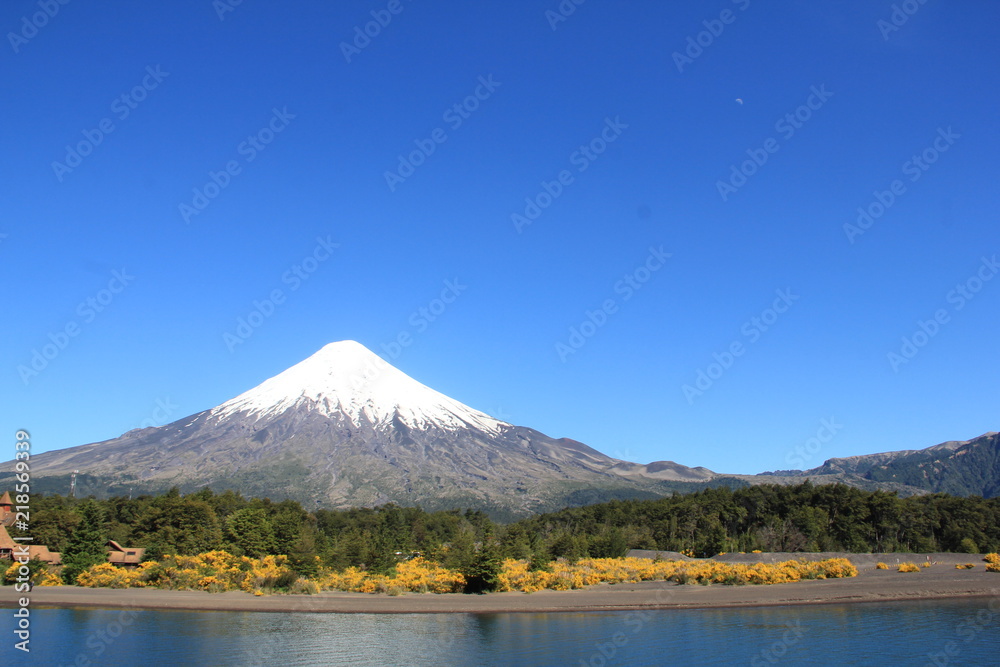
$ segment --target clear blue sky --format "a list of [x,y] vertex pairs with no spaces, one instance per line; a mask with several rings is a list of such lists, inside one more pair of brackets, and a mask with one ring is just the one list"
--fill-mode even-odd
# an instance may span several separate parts
[[[790,455],[832,419],[835,433],[803,463],[809,468],[830,457],[921,447],[998,429],[1000,283],[990,259],[1000,254],[998,215],[1000,9],[993,1],[905,3],[914,13],[893,15],[892,2],[585,2],[564,18],[556,0],[483,3],[289,1],[69,2],[48,18],[36,1],[16,0],[0,8],[3,105],[0,238],[5,304],[0,425],[10,444],[18,427],[31,431],[35,453],[112,438],[140,424],[169,422],[222,403],[336,340],[357,339],[416,379],[474,407],[557,437],[573,437],[609,454],[643,462],[668,459],[730,473],[790,468]],[[277,289],[281,298],[267,317],[250,315],[265,300]],[[31,372],[32,356],[60,343]],[[874,214],[856,229],[859,206]]]

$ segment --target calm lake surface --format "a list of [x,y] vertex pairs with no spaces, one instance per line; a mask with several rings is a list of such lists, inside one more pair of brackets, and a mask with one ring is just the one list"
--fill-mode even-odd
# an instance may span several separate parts
[[3,665],[266,665],[299,666],[338,665],[652,665],[776,664],[849,665],[1000,665],[1000,603],[993,597],[979,600],[726,609],[530,614],[470,614],[404,615],[82,610],[32,609],[30,656],[13,648],[12,610],[0,610],[3,645],[0,651]]

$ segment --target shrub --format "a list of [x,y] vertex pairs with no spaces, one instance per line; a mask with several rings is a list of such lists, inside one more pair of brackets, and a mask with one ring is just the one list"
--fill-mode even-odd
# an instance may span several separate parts
[[289,567],[285,556],[267,556],[257,559],[242,556],[238,557],[223,551],[212,551],[193,556],[165,556],[159,561],[146,561],[136,569],[128,570],[104,563],[91,566],[78,575],[77,582],[80,586],[117,588],[150,587],[175,590],[201,590],[211,592],[223,592],[233,590],[242,590],[253,593],[277,586],[291,586],[298,578]]
[[30,581],[37,585],[56,585],[54,584],[42,584],[43,579],[51,579],[52,574],[49,568],[48,564],[36,558],[32,558],[25,564],[15,560],[11,564],[3,573],[2,578],[4,584],[8,584],[23,583],[18,581],[21,566],[26,565],[29,571]]
[[794,561],[772,564],[759,563],[752,565],[711,561],[657,561],[633,558],[614,558],[610,559],[582,559],[573,565],[563,560],[552,562],[552,573],[529,571],[526,561],[507,559],[500,574],[499,591],[517,590],[531,592],[545,588],[565,590],[601,583],[609,584],[655,580],[668,580],[683,584],[718,584],[733,585],[782,583],[808,579],[820,579],[857,576],[857,568],[846,559],[831,559],[816,562]]
[[305,594],[310,595],[319,593],[320,590],[316,582],[301,577],[289,586],[288,591],[291,594]]
[[[285,556],[267,556],[257,559],[215,551],[192,556],[164,556],[160,562],[150,561],[133,570],[127,570],[105,563],[93,566],[80,574],[80,585],[111,588],[154,587],[177,590],[188,589],[218,592],[241,590],[258,595],[277,589],[310,595],[325,589],[398,595],[408,592],[456,593],[465,591],[469,583],[462,573],[421,557],[398,563],[385,574],[368,572],[352,567],[339,572],[321,568],[314,580],[299,577],[290,566]],[[563,558],[548,563],[543,569],[533,569],[529,560],[508,559],[501,562],[496,577],[496,589],[502,591],[572,590],[602,583],[610,584],[645,581],[673,581],[683,584],[718,584],[733,585],[786,583],[807,579],[821,579],[857,576],[857,568],[847,559],[837,558],[820,561],[788,561],[770,564],[722,563],[710,560],[668,561],[631,558],[582,558],[573,563]]]
[[966,537],[961,540],[959,548],[962,552],[970,554],[974,554],[979,553],[979,548],[975,542],[975,541],[970,538]]
[[274,587],[278,589],[287,589],[293,585],[299,578],[296,572],[288,570],[277,576]]
[[90,567],[78,574],[75,584],[82,587],[97,587],[123,589],[133,587],[137,579],[137,570],[130,571],[108,563],[101,563]]
[[41,586],[63,586],[63,581],[59,573],[49,570],[45,570],[35,582],[36,585]]
[[920,567],[914,563],[909,562],[900,564],[898,568],[898,572],[920,572]]
[[975,565],[971,563],[968,563],[964,564],[956,564],[955,567],[957,569],[972,569],[976,566]]
[[875,564],[875,568],[879,570],[888,570],[889,566],[885,563],[883,562],[879,562]]
[[337,590],[368,593],[387,592],[398,589],[396,593],[411,592],[453,593],[463,591],[466,584],[465,577],[459,572],[442,567],[438,564],[419,557],[398,564],[386,575],[369,573],[354,567],[338,572],[321,569],[316,581],[319,590]]

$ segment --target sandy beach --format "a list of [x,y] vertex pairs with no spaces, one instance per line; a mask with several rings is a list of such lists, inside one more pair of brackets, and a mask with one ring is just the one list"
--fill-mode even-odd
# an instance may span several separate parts
[[[598,611],[853,603],[973,597],[1000,597],[1000,573],[987,572],[981,557],[964,554],[884,554],[880,555],[847,555],[859,569],[858,577],[755,586],[683,585],[660,581],[597,586],[571,591],[541,591],[529,594],[515,592],[480,595],[446,594],[412,594],[397,595],[327,592],[314,595],[280,595],[256,596],[242,592],[212,593],[147,589],[107,589],[68,587],[36,587],[30,594],[32,608],[54,607],[127,608],[191,610],[345,613],[469,613]],[[718,560],[785,560],[805,554],[735,554]],[[935,565],[916,573],[896,572],[896,562],[926,563],[929,558]],[[14,607],[19,596],[10,585],[0,588],[0,607]],[[975,563],[974,570],[955,570],[955,563]],[[888,570],[876,570],[873,565],[881,559],[892,567]]]

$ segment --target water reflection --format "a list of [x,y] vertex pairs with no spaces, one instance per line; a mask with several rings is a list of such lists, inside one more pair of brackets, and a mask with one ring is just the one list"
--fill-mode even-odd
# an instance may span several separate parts
[[[75,610],[33,609],[31,665],[279,665],[287,667],[329,665],[572,665],[636,665],[775,664],[934,665],[933,655],[943,655],[949,665],[996,664],[996,648],[1000,643],[1000,599],[958,601],[640,612],[588,612],[500,614],[341,614]],[[28,664],[8,641],[0,651],[4,664]],[[11,614],[1,615],[0,632],[11,637]],[[954,655],[940,654],[951,640],[958,650]]]

